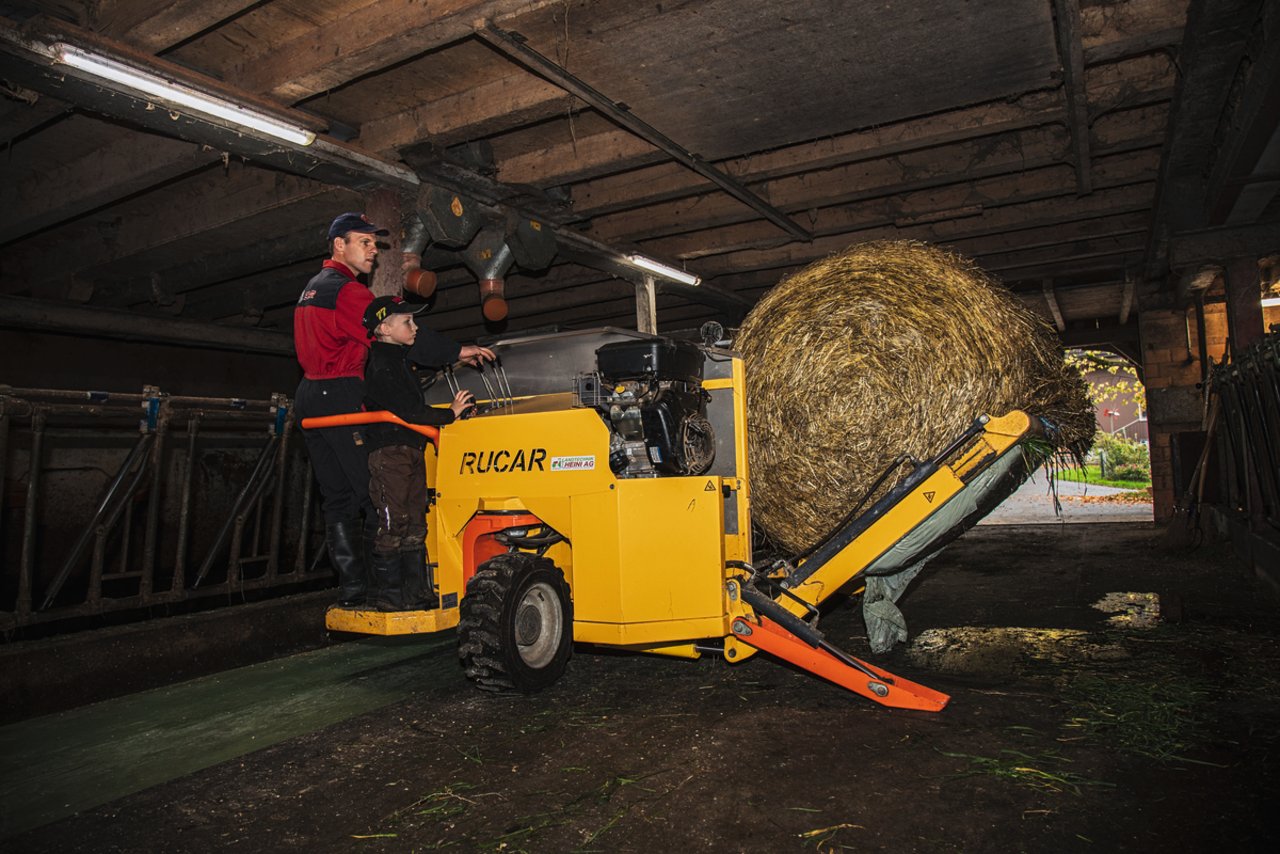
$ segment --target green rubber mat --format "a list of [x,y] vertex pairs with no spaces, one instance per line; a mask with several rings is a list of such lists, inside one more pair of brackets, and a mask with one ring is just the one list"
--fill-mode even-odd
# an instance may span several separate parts
[[441,653],[455,644],[452,633],[446,638],[401,637],[367,638],[20,722],[0,728],[0,837],[7,837],[317,729],[390,704],[458,667],[455,657]]

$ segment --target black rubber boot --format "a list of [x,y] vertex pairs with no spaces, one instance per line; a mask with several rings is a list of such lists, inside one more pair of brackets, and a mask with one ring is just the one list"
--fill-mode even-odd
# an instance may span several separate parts
[[400,553],[381,553],[376,551],[371,554],[372,566],[369,599],[370,607],[383,612],[390,612],[407,610],[404,603],[402,562]]
[[329,523],[326,528],[326,540],[331,561],[337,572],[339,585],[338,604],[343,607],[359,606],[364,603],[366,595],[366,579],[363,555],[363,535],[360,518]]
[[414,550],[402,552],[403,597],[407,610],[430,610],[438,607],[439,601],[434,588],[433,567],[425,564],[425,549],[420,547]]

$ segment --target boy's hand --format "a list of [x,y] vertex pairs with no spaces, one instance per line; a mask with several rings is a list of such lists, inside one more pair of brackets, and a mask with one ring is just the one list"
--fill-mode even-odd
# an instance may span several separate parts
[[453,412],[456,420],[464,417],[464,414],[473,409],[475,405],[475,399],[473,394],[466,390],[460,390],[456,394],[450,407]]
[[483,362],[490,362],[495,361],[496,357],[493,351],[487,348],[474,345],[465,345],[460,348],[459,360],[474,367],[479,365]]

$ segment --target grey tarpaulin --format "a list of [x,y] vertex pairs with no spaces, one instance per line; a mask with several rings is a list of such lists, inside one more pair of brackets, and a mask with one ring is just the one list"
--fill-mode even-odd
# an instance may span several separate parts
[[[863,600],[863,614],[872,651],[878,654],[888,652],[896,643],[905,641],[908,636],[905,618],[895,603],[928,560],[938,553],[953,537],[946,535],[950,532],[967,530],[1022,482],[1028,474],[1024,455],[1015,450],[1005,454],[971,481],[945,504],[873,562],[860,577],[866,584]],[[932,544],[941,544],[929,551]]]

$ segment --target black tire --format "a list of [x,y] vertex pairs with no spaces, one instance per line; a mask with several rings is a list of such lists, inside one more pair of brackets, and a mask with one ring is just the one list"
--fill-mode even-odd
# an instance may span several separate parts
[[470,580],[460,607],[459,654],[466,676],[482,690],[533,693],[551,685],[564,673],[572,652],[572,605],[569,588],[560,569],[549,559],[522,553],[507,553],[487,560]]

